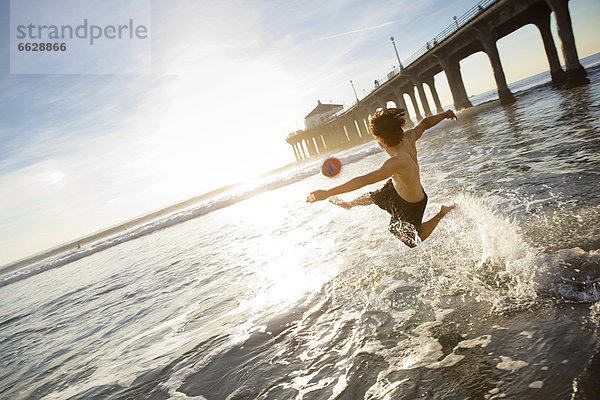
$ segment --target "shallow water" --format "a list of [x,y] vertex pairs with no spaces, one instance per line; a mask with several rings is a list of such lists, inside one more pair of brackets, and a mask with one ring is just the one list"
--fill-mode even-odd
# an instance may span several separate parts
[[517,103],[503,108],[494,102],[461,112],[458,122],[446,122],[426,134],[419,142],[423,184],[430,198],[425,218],[432,216],[444,202],[458,204],[423,245],[409,250],[387,232],[388,214],[374,206],[344,210],[327,203],[305,204],[304,199],[311,190],[336,184],[381,164],[386,158],[372,142],[346,152],[342,175],[331,180],[310,173],[316,162],[295,167],[300,180],[179,224],[140,237],[0,288],[1,398],[55,398],[358,399],[496,399],[592,399],[600,390],[600,361],[598,327],[600,316],[600,197],[598,176],[600,169],[600,69],[588,68],[592,84],[569,90],[557,90],[545,85],[517,93]]

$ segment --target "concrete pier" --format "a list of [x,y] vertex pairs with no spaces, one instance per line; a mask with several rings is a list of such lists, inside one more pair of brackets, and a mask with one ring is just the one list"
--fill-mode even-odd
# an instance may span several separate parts
[[441,104],[437,91],[435,87],[434,78],[432,75],[431,77],[424,79],[423,80],[423,81],[430,89],[436,108],[437,113],[441,113],[444,111]]
[[502,66],[496,44],[496,40],[494,40],[493,36],[487,24],[481,24],[474,27],[478,34],[479,39],[490,61],[497,86],[499,99],[501,104],[509,104],[515,101],[514,97],[508,87]]
[[430,116],[432,115],[431,110],[429,106],[427,98],[424,90],[423,85],[421,82],[417,82],[416,86],[418,91],[420,100],[421,100],[421,104],[423,108],[425,116]]
[[[396,104],[398,108],[403,108],[401,109],[407,110],[407,107],[404,100],[403,93],[400,91],[394,91],[394,100],[393,100]],[[410,118],[410,117],[407,113],[405,118],[406,120],[405,126],[406,128],[410,128],[414,127],[414,124]]]
[[557,27],[557,31],[561,41],[561,46],[566,65],[567,85],[574,86],[586,83],[589,83],[585,69],[580,64],[575,43],[570,14],[568,8],[568,0],[546,0],[555,15]]
[[542,6],[537,18],[533,22],[540,32],[547,57],[552,81],[555,86],[559,86],[563,84],[567,81],[567,77],[562,67],[559,59],[551,29],[551,10],[548,6],[545,10]]
[[[424,90],[423,83],[429,87],[437,113],[442,112],[442,106],[435,85],[434,77],[441,72],[446,76],[456,111],[472,107],[463,80],[469,77],[461,74],[460,61],[478,52],[483,52],[488,56],[501,104],[513,103],[515,99],[508,86],[497,47],[497,41],[526,25],[533,24],[539,30],[547,57],[553,84],[560,87],[570,87],[587,83],[586,71],[579,62],[567,0],[482,0],[411,56],[402,61],[404,69],[392,71],[385,80],[377,80],[372,91],[348,110],[328,116],[321,125],[290,134],[286,140],[292,147],[295,156],[298,161],[332,151],[356,145],[374,139],[368,130],[369,118],[379,108],[387,108],[387,102],[392,101],[397,107],[407,109],[404,94],[408,95],[414,109],[417,122],[433,113]],[[566,70],[562,69],[550,26],[550,18],[553,13],[555,18],[562,53],[565,60]],[[407,112],[406,128],[415,126]],[[415,95],[415,88],[421,101],[422,111]]]
[[409,98],[410,96],[411,101],[417,121],[422,121],[423,117],[420,112],[418,102],[417,104],[416,98],[414,92],[414,87],[411,87],[408,92]]
[[466,108],[473,107],[468,97],[464,84],[460,70],[459,58],[439,58],[438,61],[446,75],[453,99],[454,106],[457,111]]

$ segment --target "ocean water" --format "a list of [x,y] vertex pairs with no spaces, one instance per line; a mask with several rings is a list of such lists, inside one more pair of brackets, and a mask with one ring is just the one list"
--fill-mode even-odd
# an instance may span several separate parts
[[[426,133],[418,143],[423,184],[429,196],[426,220],[437,212],[441,204],[456,202],[457,206],[420,247],[409,249],[387,232],[388,215],[376,206],[360,207],[347,211],[325,202],[306,204],[309,191],[334,185],[379,166],[386,158],[373,142],[336,154],[345,163],[341,175],[330,180],[316,173],[320,160],[311,160],[166,217],[5,274],[0,289],[0,399],[476,399],[595,399],[600,391],[600,118],[600,56],[584,59],[592,84],[568,90],[552,88],[545,73],[511,85],[518,101],[511,106],[500,106],[491,92],[471,99],[480,105],[460,113],[458,121],[446,121]],[[378,183],[344,199],[380,187]]]

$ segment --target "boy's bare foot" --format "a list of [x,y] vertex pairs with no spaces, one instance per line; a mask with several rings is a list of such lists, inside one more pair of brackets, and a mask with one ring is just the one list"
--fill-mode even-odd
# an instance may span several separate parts
[[347,210],[351,208],[351,206],[346,202],[342,200],[336,196],[333,196],[329,198],[329,200],[331,203],[341,207]]
[[422,223],[421,230],[419,234],[422,241],[428,238],[429,236],[438,224],[444,217],[445,215],[456,207],[455,204],[447,205],[442,205],[439,212],[435,216],[429,220]]
[[440,211],[441,216],[444,216],[449,212],[454,209],[455,209],[456,205],[454,203],[448,206],[442,205]]

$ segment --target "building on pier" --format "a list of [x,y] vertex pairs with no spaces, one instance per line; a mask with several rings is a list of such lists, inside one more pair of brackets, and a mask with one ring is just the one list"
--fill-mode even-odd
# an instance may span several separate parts
[[325,123],[329,117],[343,110],[343,105],[333,104],[322,104],[319,100],[317,105],[305,118],[305,129],[309,129],[314,128]]

